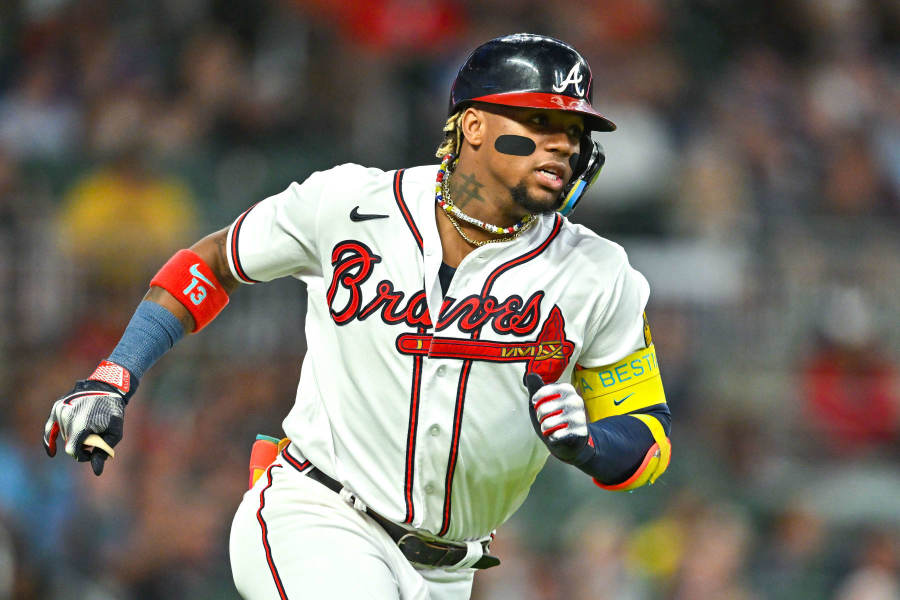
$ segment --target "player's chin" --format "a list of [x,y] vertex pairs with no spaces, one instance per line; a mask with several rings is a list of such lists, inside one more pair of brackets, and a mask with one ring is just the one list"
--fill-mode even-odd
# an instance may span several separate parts
[[516,204],[527,212],[534,214],[550,213],[555,211],[560,207],[562,200],[561,194],[558,190],[550,189],[544,186],[536,185],[528,186],[522,182],[511,190],[512,197]]

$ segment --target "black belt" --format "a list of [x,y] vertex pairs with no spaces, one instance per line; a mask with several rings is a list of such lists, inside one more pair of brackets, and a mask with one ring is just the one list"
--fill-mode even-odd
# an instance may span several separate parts
[[[397,544],[404,556],[412,562],[429,566],[446,567],[454,566],[464,559],[467,553],[467,547],[463,544],[429,541],[422,538],[366,507],[364,512],[379,524]],[[306,475],[330,489],[336,493],[340,493],[343,487],[339,482],[333,479],[315,467],[306,471]],[[488,543],[483,541],[482,546],[485,554],[471,567],[477,569],[486,569],[500,564],[500,560],[494,556],[487,554]]]

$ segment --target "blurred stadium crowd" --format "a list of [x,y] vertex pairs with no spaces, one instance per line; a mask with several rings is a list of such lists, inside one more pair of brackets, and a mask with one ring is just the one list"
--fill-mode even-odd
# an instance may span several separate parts
[[256,433],[276,434],[292,400],[303,353],[304,289],[289,280],[237,292],[227,312],[199,336],[186,338],[147,375],[128,409],[124,439],[102,478],[41,451],[39,437],[51,403],[111,351],[152,274],[173,251],[230,222],[247,206],[320,168],[351,161],[388,169],[433,162],[454,70],[473,46],[497,35],[525,30],[559,36],[578,47],[594,67],[595,105],[620,126],[602,137],[608,165],[574,218],[622,244],[652,284],[649,317],[673,414],[674,463],[660,483],[624,496],[601,492],[578,471],[549,462],[519,514],[499,532],[494,546],[504,565],[476,576],[475,600],[808,599],[875,600],[900,599],[900,397],[897,366],[900,342],[900,7],[890,0],[570,0],[561,4],[526,0],[395,0],[336,2],[321,0],[11,0],[0,3],[0,502],[0,598],[236,599],[228,568],[226,534],[246,481],[248,451]]

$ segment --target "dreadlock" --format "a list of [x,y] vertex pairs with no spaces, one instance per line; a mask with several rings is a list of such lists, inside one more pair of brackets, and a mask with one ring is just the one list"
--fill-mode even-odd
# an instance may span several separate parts
[[459,156],[462,136],[459,120],[463,111],[460,110],[449,116],[443,129],[444,134],[444,138],[436,153],[437,158],[442,158],[448,154],[452,154],[457,157]]

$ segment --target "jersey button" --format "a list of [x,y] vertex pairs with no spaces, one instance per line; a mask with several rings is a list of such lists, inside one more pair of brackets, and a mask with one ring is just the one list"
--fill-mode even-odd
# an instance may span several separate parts
[[446,372],[446,365],[442,365],[438,367],[437,371],[437,375],[439,376],[443,376]]
[[425,493],[430,495],[433,494],[435,489],[433,484],[428,483],[424,488]]
[[437,424],[433,425],[429,428],[429,434],[434,437],[437,437],[440,433],[440,428]]

